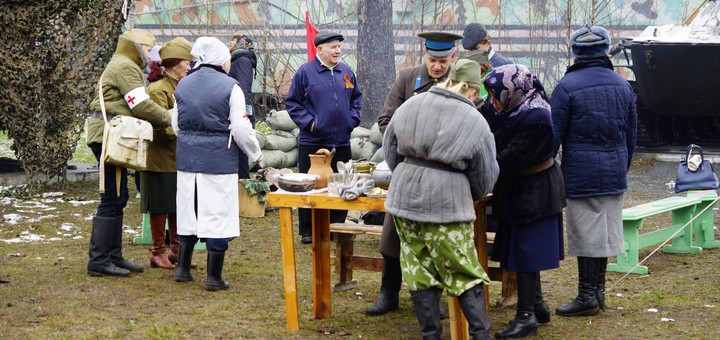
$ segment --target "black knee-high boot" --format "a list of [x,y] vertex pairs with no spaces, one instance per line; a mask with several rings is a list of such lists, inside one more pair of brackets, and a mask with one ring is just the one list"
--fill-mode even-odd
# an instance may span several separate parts
[[556,314],[563,316],[585,316],[596,315],[599,311],[596,288],[597,284],[598,267],[600,263],[597,258],[582,257],[578,257],[578,273],[579,277],[578,290],[578,294],[576,298],[568,304],[556,309]]
[[486,309],[485,297],[483,284],[478,284],[458,296],[458,300],[464,315],[468,323],[468,330],[471,339],[475,340],[490,339],[489,333],[490,325],[490,321]]
[[495,334],[495,338],[499,339],[510,338],[517,338],[533,336],[537,334],[537,327],[538,323],[534,313],[535,296],[537,288],[538,276],[538,272],[517,272],[518,294],[518,299],[516,315],[507,328]]
[[131,262],[125,259],[122,254],[122,235],[123,215],[121,214],[116,217],[115,221],[115,225],[113,230],[113,234],[112,245],[110,253],[110,261],[118,267],[123,268],[132,272],[140,273],[144,271],[144,267],[143,265]]
[[175,282],[186,282],[193,281],[193,278],[190,272],[194,247],[195,243],[180,242],[179,247],[179,253],[177,261],[175,276]]
[[605,297],[605,281],[607,262],[608,259],[605,257],[601,258],[597,258],[598,263],[597,282],[596,292],[598,304],[601,310],[606,310]]
[[118,267],[110,260],[110,255],[114,238],[113,230],[116,224],[115,218],[111,218],[96,216],[93,219],[90,241],[89,254],[89,260],[87,266],[88,274],[92,276],[130,276],[130,271],[126,269]]
[[399,308],[399,301],[398,296],[402,281],[402,276],[399,258],[392,257],[383,254],[383,264],[380,294],[372,306],[366,310],[366,314],[372,316],[381,315]]
[[230,285],[228,281],[224,281],[222,277],[222,273],[224,262],[225,252],[208,251],[207,259],[207,269],[206,290],[211,291],[222,290],[228,290]]
[[551,312],[548,305],[544,300],[542,290],[540,277],[540,273],[538,271],[536,289],[534,305],[534,313],[538,323],[542,324],[549,323],[550,321]]
[[442,291],[436,287],[431,288],[415,291],[411,291],[410,293],[413,304],[414,310],[420,326],[420,329],[423,340],[440,340],[442,332],[442,327],[439,308],[439,302]]

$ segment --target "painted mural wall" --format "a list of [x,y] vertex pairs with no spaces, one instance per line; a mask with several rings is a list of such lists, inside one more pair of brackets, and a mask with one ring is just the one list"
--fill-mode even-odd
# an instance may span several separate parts
[[[582,25],[589,23],[605,26],[611,33],[615,42],[636,36],[648,25],[679,24],[704,2],[703,0],[438,0],[392,0],[393,6],[392,18],[395,25],[395,54],[398,68],[421,63],[420,53],[421,41],[415,35],[421,31],[440,30],[461,33],[464,26],[472,21],[487,25],[495,49],[517,62],[529,65],[550,91],[572,60],[567,43],[570,34]],[[307,10],[312,23],[320,30],[333,30],[347,36],[343,46],[343,60],[354,67],[357,20],[355,0],[242,0],[137,0],[130,26],[149,29],[163,42],[182,35],[192,41],[198,36],[211,35],[227,41],[234,32],[241,32],[254,37],[260,61],[259,70],[262,75],[253,87],[253,92],[285,93],[295,69],[306,60],[304,17]]]

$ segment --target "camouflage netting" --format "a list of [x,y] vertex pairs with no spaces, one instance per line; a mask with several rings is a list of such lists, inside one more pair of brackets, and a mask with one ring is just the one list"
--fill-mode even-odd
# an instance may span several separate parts
[[100,72],[112,55],[124,22],[122,11],[123,1],[113,0],[46,0],[42,1],[7,1],[0,14],[0,52],[0,89],[0,128],[6,130],[13,141],[12,149],[27,172],[28,187],[32,190],[38,189],[53,178],[64,179],[66,172],[66,165],[75,150]]

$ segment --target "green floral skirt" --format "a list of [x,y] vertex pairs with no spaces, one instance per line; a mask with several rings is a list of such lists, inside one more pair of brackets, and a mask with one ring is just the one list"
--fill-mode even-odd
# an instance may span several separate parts
[[397,217],[393,217],[401,243],[400,257],[403,279],[410,291],[420,290],[435,287],[443,289],[451,295],[458,296],[467,290],[481,283],[489,283],[489,278],[479,263],[473,236],[473,226],[472,222],[445,223],[441,224],[417,222]]

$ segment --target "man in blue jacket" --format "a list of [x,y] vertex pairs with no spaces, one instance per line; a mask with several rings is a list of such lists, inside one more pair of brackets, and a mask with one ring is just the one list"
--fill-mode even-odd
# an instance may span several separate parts
[[[360,113],[362,105],[362,94],[353,71],[348,65],[340,60],[341,44],[345,37],[337,33],[321,32],[314,38],[314,44],[317,48],[316,58],[300,66],[292,80],[286,102],[286,108],[291,118],[300,129],[299,137],[298,164],[298,171],[306,174],[310,167],[310,155],[322,148],[335,150],[331,165],[334,171],[337,172],[337,161],[345,162],[351,159],[350,135],[353,129],[360,124]],[[311,244],[311,213],[309,209],[299,209],[299,233],[303,244]],[[347,211],[331,211],[331,223],[345,222]]]

